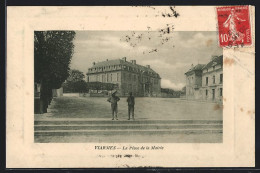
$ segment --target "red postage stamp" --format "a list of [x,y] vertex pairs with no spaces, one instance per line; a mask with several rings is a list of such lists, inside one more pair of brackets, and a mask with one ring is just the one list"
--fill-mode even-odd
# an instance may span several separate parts
[[249,6],[230,6],[226,7],[216,7],[218,23],[219,37],[219,45],[222,47],[229,47],[248,46],[252,44],[251,31],[250,21],[249,10]]

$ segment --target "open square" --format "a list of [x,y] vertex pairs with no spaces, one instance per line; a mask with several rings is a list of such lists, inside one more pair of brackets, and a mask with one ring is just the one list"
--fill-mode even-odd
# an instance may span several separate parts
[[74,142],[76,143],[83,142],[152,142],[156,143],[163,142],[204,142],[211,143],[222,142],[222,106],[216,103],[212,103],[192,101],[182,100],[178,98],[156,98],[142,97],[136,98],[135,116],[135,120],[128,120],[126,98],[122,97],[118,104],[118,121],[111,119],[111,113],[110,106],[106,98],[94,97],[96,98],[86,97],[80,97],[76,94],[72,95],[66,94],[63,97],[55,98],[46,115],[35,114],[35,142]]

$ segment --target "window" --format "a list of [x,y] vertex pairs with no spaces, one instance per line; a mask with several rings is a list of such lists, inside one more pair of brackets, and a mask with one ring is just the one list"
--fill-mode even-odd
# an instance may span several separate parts
[[206,77],[206,85],[208,85],[208,77]]
[[215,89],[212,89],[212,100],[216,99],[215,98]]
[[213,70],[215,70],[215,66],[213,66]]
[[136,81],[136,75],[134,75],[134,81]]
[[208,96],[208,90],[206,90],[206,96]]
[[220,83],[224,82],[223,81],[223,74],[220,74]]
[[213,75],[213,84],[215,84],[215,75]]
[[111,75],[111,80],[109,81],[113,81],[112,80],[113,75],[111,73],[110,77]]
[[117,81],[119,81],[119,73],[117,73]]
[[223,91],[221,87],[220,90],[220,96],[222,96],[223,92],[222,94]]
[[131,74],[129,74],[128,78],[131,82]]
[[102,82],[105,82],[105,75],[102,75]]

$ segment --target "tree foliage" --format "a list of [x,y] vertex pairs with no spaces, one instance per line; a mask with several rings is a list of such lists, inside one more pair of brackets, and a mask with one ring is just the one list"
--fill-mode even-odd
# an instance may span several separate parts
[[184,86],[181,91],[182,91],[182,94],[186,94],[186,86]]
[[88,92],[89,89],[86,82],[84,80],[85,76],[84,73],[78,70],[73,69],[69,71],[69,76],[66,81],[63,85],[64,92],[69,93],[84,93]]
[[50,88],[60,88],[62,83],[66,80],[69,75],[69,70],[70,70],[69,66],[73,53],[74,47],[73,40],[75,36],[75,31],[36,31],[34,34],[34,52],[35,82],[41,83],[42,82],[47,82]]
[[161,93],[165,93],[168,97],[180,97],[180,96],[182,92],[183,91],[176,91],[172,89],[166,88],[161,88]]
[[105,90],[110,91],[116,88],[117,88],[117,84],[110,83],[94,82],[88,82],[87,85],[89,89],[96,90],[97,92],[101,90]]
[[69,82],[67,81],[71,82],[75,82],[84,80],[85,76],[84,73],[78,70],[72,69],[71,71],[70,69],[69,76],[66,81]]
[[69,67],[73,53],[74,47],[73,40],[75,36],[75,31],[35,31],[34,34],[34,77],[34,81],[41,84],[40,105],[40,112],[43,113],[47,112],[47,108],[52,98],[52,89],[57,89],[61,87],[62,83],[66,80],[69,75]]
[[89,87],[88,87],[86,82],[84,80],[81,80],[77,81],[67,81],[67,82],[63,84],[63,89],[65,93],[87,93],[89,91]]

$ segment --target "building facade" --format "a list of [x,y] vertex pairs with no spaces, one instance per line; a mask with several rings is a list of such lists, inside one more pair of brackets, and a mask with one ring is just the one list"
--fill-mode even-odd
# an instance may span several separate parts
[[129,63],[126,59],[126,57],[120,59],[112,60],[108,60],[101,62],[96,63],[94,62],[92,67],[88,69],[87,78],[87,82],[95,82],[110,83],[117,84],[118,87],[117,90],[120,96],[127,96],[131,92],[136,96],[160,96],[161,90],[161,79],[158,73],[151,69],[149,65],[143,66],[136,64],[136,60],[131,60]]
[[186,77],[186,99],[205,100],[214,101],[218,102],[222,102],[223,92],[223,55],[219,56],[212,57],[212,58],[210,62],[204,65],[203,64],[199,64],[193,67],[187,72],[185,73]]
[[192,65],[188,72],[185,73],[186,77],[186,98],[189,99],[202,99],[202,97],[200,89],[202,85],[202,69],[204,66],[203,64],[199,64],[195,66]]
[[213,60],[203,67],[202,72],[202,86],[201,90],[203,99],[205,100],[222,101],[223,93],[223,56],[217,56],[219,57],[214,57]]

